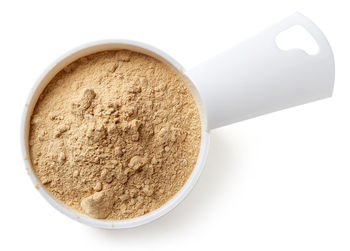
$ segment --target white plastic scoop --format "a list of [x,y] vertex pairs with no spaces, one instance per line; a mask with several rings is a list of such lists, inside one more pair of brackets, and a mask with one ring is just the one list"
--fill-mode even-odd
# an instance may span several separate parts
[[[331,96],[334,82],[334,62],[331,49],[326,39],[322,33],[310,20],[299,14],[295,14],[273,26],[256,36],[233,48],[220,54],[189,71],[184,71],[180,64],[163,52],[151,46],[133,41],[119,40],[99,41],[82,46],[71,51],[54,62],[41,76],[36,83],[29,96],[24,111],[21,130],[22,150],[26,166],[31,178],[35,185],[39,185],[39,191],[54,207],[66,215],[80,222],[96,227],[113,229],[133,227],[147,223],[154,220],[167,213],[182,201],[195,184],[204,166],[209,146],[209,133],[211,129],[264,114]],[[100,220],[91,218],[75,211],[54,198],[40,183],[33,172],[31,166],[28,141],[31,115],[40,94],[53,77],[67,65],[81,57],[100,51],[126,49],[146,54],[158,59],[173,68],[183,76],[195,99],[200,113],[202,128],[201,148],[196,165],[190,177],[181,190],[169,201],[160,208],[141,217],[120,221]],[[281,51],[275,43],[277,34],[295,25],[299,25],[305,28],[312,36],[318,45],[320,51],[315,55],[310,55],[299,49]]]
[[[293,15],[252,38],[224,52],[186,72],[198,89],[207,110],[209,128],[211,129],[286,108],[325,98],[332,95],[334,79],[334,62],[332,52],[327,40],[320,30],[309,20],[299,13]],[[298,24],[305,28],[312,36],[318,44],[319,52],[314,55],[309,55],[301,49],[295,49],[288,51],[282,51],[276,44],[276,35]]]

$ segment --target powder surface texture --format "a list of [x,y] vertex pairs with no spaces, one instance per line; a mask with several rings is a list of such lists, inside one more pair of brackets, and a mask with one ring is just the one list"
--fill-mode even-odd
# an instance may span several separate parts
[[84,57],[67,66],[53,78],[38,99],[31,120],[29,141],[31,162],[35,173],[43,186],[57,198],[67,205],[94,218],[119,220],[141,216],[160,207],[175,195],[187,181],[197,161],[201,138],[201,125],[197,106],[189,90],[178,73],[163,63],[147,55],[124,50],[118,51],[105,51]]

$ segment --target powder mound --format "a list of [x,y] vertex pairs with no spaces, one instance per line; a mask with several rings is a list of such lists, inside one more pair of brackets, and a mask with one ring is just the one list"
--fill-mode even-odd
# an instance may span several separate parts
[[160,207],[175,195],[187,181],[196,163],[199,151],[201,138],[201,124],[196,104],[189,90],[179,74],[161,62],[151,57],[131,51],[122,50],[100,52],[77,60],[56,75],[47,86],[39,98],[32,115],[29,140],[31,161],[35,173],[45,189],[68,206],[93,218],[117,220],[129,219],[143,215]]
[[72,113],[76,115],[83,115],[84,112],[90,107],[92,102],[96,95],[96,93],[91,89],[86,89],[83,93],[83,94],[79,101],[75,103],[72,103]]

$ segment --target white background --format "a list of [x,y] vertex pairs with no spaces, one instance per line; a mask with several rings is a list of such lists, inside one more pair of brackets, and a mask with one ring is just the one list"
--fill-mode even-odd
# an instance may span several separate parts
[[[1,223],[0,250],[102,250],[106,249],[157,250],[350,250],[350,87],[349,83],[350,41],[349,29],[350,17],[346,1],[298,1],[192,1],[60,1],[0,1],[0,33],[1,133],[0,148],[1,152],[0,201]],[[124,38],[142,41],[159,48],[172,56],[188,69],[286,17],[298,10],[314,21],[325,33],[334,50],[336,66],[336,80],[333,98],[324,100],[242,122],[212,131],[212,142],[206,167],[198,183],[188,197],[173,211],[153,223],[133,229],[111,231],[95,229],[70,220],[50,206],[34,188],[25,171],[19,145],[19,125],[26,98],[32,85],[49,63],[68,50],[88,41],[110,38]]]

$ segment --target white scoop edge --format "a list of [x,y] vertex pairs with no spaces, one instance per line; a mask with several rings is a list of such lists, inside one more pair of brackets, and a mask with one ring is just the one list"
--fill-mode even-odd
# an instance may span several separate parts
[[[334,80],[334,61],[332,51],[327,40],[319,28],[303,15],[296,13],[271,27],[254,37],[222,53],[190,70],[186,74],[193,82],[198,89],[207,112],[209,129],[212,129],[268,113],[317,100],[332,96]],[[315,55],[309,55],[300,49],[294,49],[287,51],[280,50],[276,44],[275,39],[278,34],[295,25],[301,25],[312,35],[319,47],[319,52]]]

